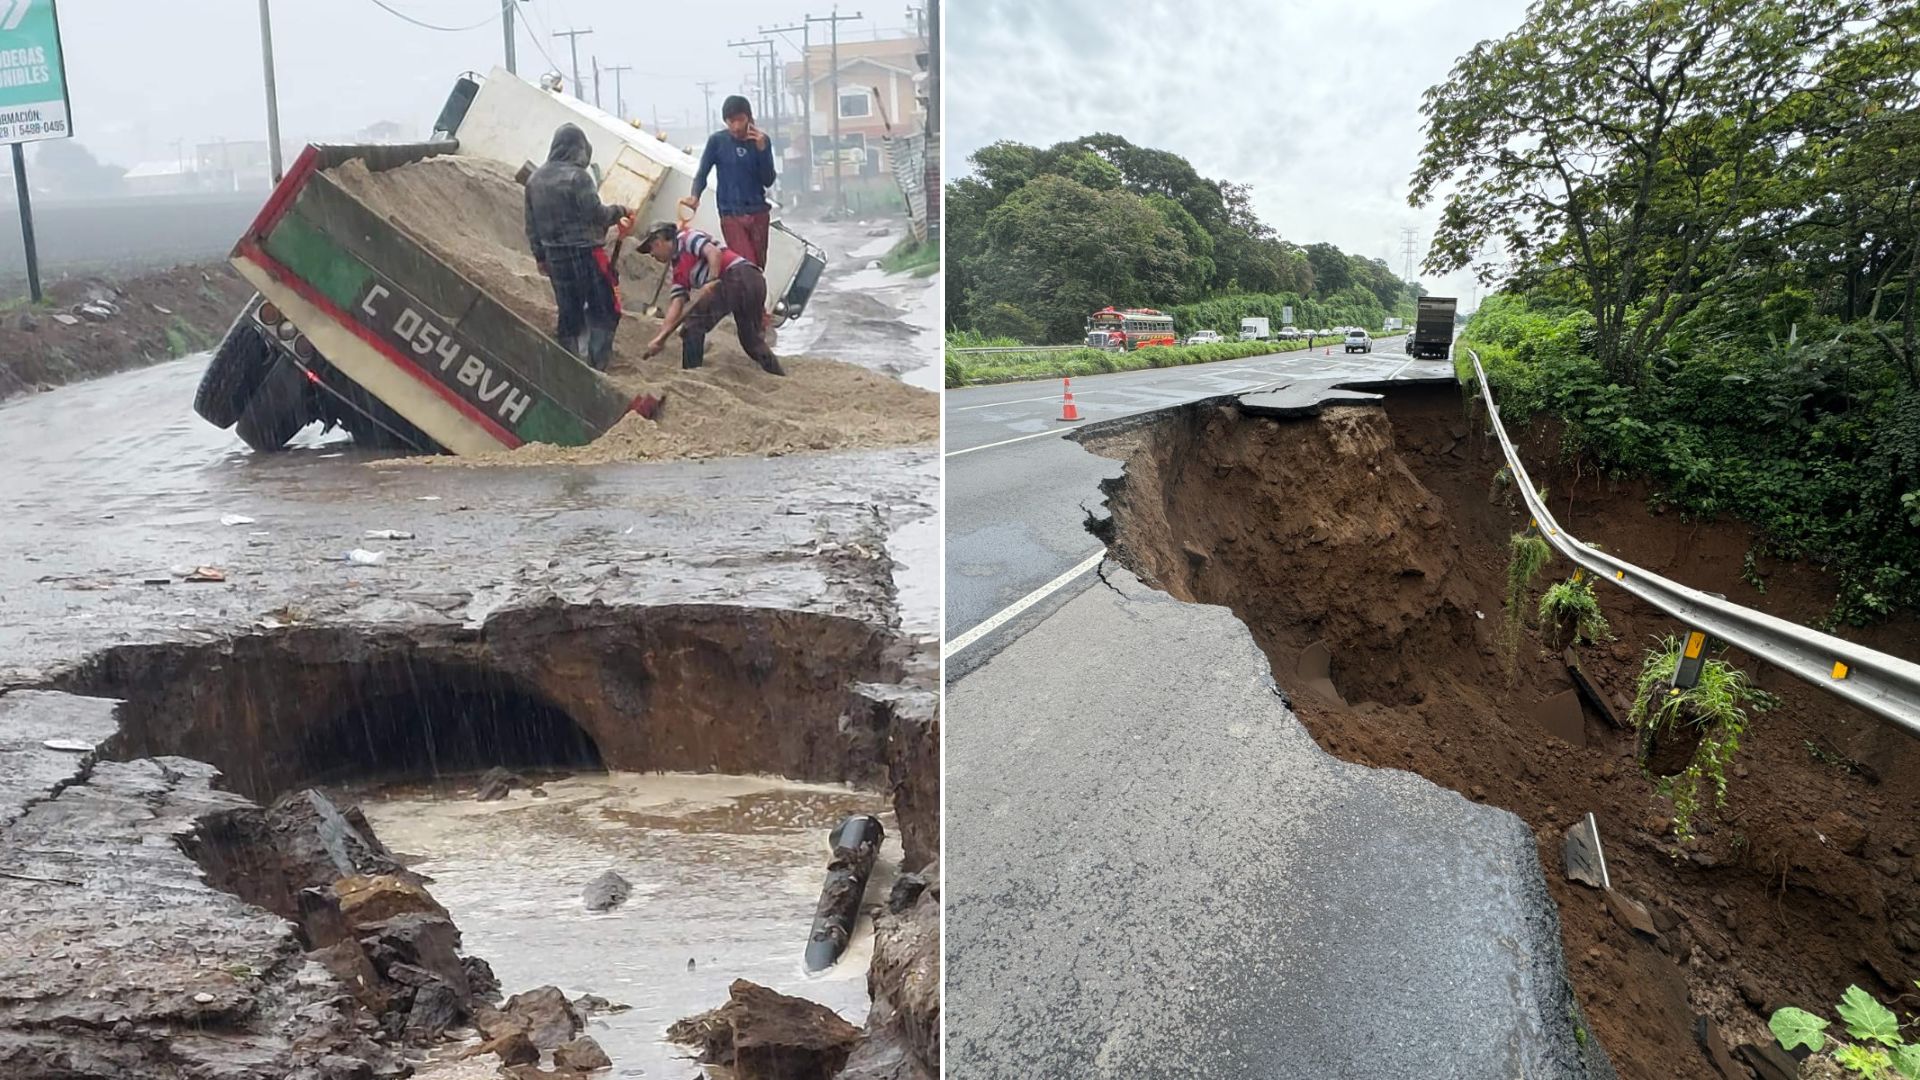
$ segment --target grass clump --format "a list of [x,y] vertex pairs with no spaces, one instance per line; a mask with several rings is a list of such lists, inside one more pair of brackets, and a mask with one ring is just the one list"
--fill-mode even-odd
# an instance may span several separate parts
[[1503,643],[1509,675],[1513,674],[1524,617],[1527,594],[1533,580],[1551,558],[1552,550],[1544,538],[1530,532],[1514,533],[1510,540],[1510,558],[1508,566]]
[[1590,644],[1612,638],[1610,626],[1603,614],[1590,581],[1577,577],[1559,582],[1548,588],[1540,601],[1538,612],[1543,627],[1553,628],[1560,636],[1564,645],[1583,641]]

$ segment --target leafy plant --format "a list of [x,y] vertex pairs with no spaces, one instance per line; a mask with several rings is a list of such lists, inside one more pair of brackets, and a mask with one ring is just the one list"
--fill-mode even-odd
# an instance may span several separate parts
[[1524,617],[1523,612],[1531,582],[1551,558],[1552,550],[1544,538],[1530,532],[1514,533],[1510,540],[1510,558],[1508,566],[1503,643],[1508,669],[1512,673]]
[[1722,661],[1708,658],[1694,687],[1681,691],[1670,686],[1681,657],[1681,640],[1669,636],[1648,653],[1639,676],[1630,720],[1640,731],[1640,757],[1644,772],[1659,740],[1698,738],[1689,762],[1678,773],[1654,777],[1658,793],[1673,800],[1675,835],[1684,840],[1693,836],[1692,823],[1700,810],[1702,786],[1711,787],[1715,807],[1725,806],[1726,769],[1751,721],[1747,710],[1762,711],[1774,705],[1775,698],[1753,686],[1743,673]]
[[1594,643],[1611,638],[1610,626],[1602,613],[1590,580],[1569,580],[1555,583],[1544,593],[1539,606],[1539,615],[1543,625],[1557,627],[1573,642],[1584,641]]
[[1845,1042],[1833,1037],[1829,1052],[1829,1020],[1791,1005],[1775,1011],[1768,1026],[1783,1048],[1790,1051],[1802,1046],[1816,1054],[1830,1052],[1834,1062],[1852,1074],[1874,1080],[1894,1076],[1920,1080],[1920,1045],[1904,1042],[1896,1014],[1859,986],[1850,984],[1834,1010],[1844,1025],[1846,1034],[1858,1042]]

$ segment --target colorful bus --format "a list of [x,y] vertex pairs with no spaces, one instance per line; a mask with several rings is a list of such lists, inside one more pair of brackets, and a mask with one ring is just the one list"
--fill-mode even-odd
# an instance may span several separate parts
[[1118,309],[1107,307],[1091,315],[1086,324],[1088,347],[1124,351],[1153,346],[1172,346],[1177,344],[1172,317],[1155,309]]

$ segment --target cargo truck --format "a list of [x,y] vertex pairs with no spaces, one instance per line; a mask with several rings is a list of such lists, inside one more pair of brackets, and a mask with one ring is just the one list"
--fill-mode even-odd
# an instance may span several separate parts
[[[651,417],[658,400],[632,397],[553,339],[551,326],[534,326],[331,178],[327,170],[356,159],[376,173],[439,155],[481,156],[516,168],[544,160],[555,128],[571,121],[589,136],[602,201],[628,206],[638,222],[674,218],[677,200],[690,193],[697,162],[691,155],[588,104],[496,69],[486,78],[459,78],[428,142],[409,145],[311,145],[301,153],[233,252],[231,262],[257,290],[214,353],[196,395],[195,410],[216,427],[231,427],[256,451],[279,450],[310,423],[343,428],[361,445],[428,452],[481,453],[537,442],[574,446],[590,442],[633,411]],[[768,309],[776,325],[801,315],[825,266],[824,253],[776,222],[767,251]],[[627,306],[644,306],[664,291],[663,267],[652,279],[622,284]],[[705,200],[692,223],[719,236],[713,200]]]
[[1271,337],[1270,320],[1266,317],[1246,317],[1241,320],[1240,329],[1240,341],[1266,341]]
[[1457,298],[1424,296],[1417,299],[1416,316],[1407,336],[1405,350],[1408,356],[1415,359],[1448,359],[1454,336]]

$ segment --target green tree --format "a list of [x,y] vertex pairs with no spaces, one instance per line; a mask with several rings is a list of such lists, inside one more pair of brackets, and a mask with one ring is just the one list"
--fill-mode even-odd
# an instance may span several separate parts
[[1539,0],[1516,32],[1475,46],[1425,98],[1427,144],[1413,178],[1411,204],[1423,207],[1449,188],[1427,267],[1441,273],[1467,268],[1488,245],[1502,246],[1525,284],[1552,282],[1579,296],[1595,316],[1594,350],[1609,378],[1635,385],[1675,327],[1749,252],[1770,242],[1783,167],[1808,150],[1794,123],[1826,98],[1854,96],[1859,72],[1830,64],[1861,35],[1891,39],[1900,0]]
[[1192,256],[1183,237],[1156,207],[1129,191],[1099,191],[1063,176],[1042,175],[1024,184],[987,215],[984,246],[966,267],[972,285],[964,301],[975,320],[1005,304],[1036,320],[1048,342],[1066,342],[1081,336],[1087,314],[1109,304],[1130,306],[1180,301],[1190,286]]

